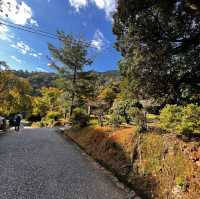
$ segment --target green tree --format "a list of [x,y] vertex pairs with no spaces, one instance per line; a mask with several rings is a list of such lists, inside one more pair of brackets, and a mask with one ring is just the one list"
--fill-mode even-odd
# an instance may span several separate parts
[[99,89],[98,78],[97,74],[91,71],[87,72],[85,72],[79,73],[79,80],[77,84],[78,84],[76,92],[80,101],[80,104],[82,100],[83,105],[86,105],[87,107],[88,113],[90,116],[91,110],[91,104],[94,104],[96,101],[99,93]]
[[120,92],[119,84],[116,82],[111,82],[111,83],[105,86],[101,91],[98,97],[101,101],[102,100],[108,104],[108,109],[112,107],[113,103],[117,96]]
[[50,65],[52,66],[65,77],[65,78],[70,79],[71,87],[69,90],[71,97],[70,115],[71,117],[74,107],[75,98],[77,94],[76,92],[78,77],[78,73],[82,71],[84,66],[89,65],[93,62],[92,61],[88,56],[88,48],[91,46],[85,42],[81,39],[77,39],[75,38],[71,35],[67,35],[66,36],[64,32],[58,32],[58,37],[61,43],[61,47],[57,48],[51,44],[50,43],[48,47],[52,55],[55,60],[62,63],[63,64],[62,66],[58,66],[55,62],[51,60],[51,64]]
[[2,72],[2,71],[10,68],[8,64],[4,61],[0,61],[0,72]]
[[142,103],[141,105],[138,101],[132,100],[120,100],[116,99],[111,109],[112,115],[114,115],[118,117],[119,116],[124,119],[124,120],[128,125],[132,120],[132,118],[131,118],[133,114],[130,114],[130,110],[137,108],[139,110],[141,110],[143,108]]
[[32,102],[33,109],[32,110],[32,115],[40,118],[45,117],[46,113],[47,115],[48,110],[48,106],[45,101],[42,97],[33,97]]
[[32,114],[36,116],[40,116],[42,118],[46,116],[48,112],[58,112],[62,113],[62,105],[63,107],[62,98],[62,90],[61,90],[57,88],[52,87],[48,88],[44,87],[40,90],[41,96],[35,97],[33,97],[33,110]]
[[0,114],[5,115],[7,116],[11,114],[15,114],[21,112],[25,112],[23,113],[29,114],[31,110],[31,96],[32,89],[28,81],[22,78],[19,78],[16,76],[11,72],[7,71],[4,71],[0,73],[1,76],[0,81]]
[[128,79],[129,85],[135,95],[141,98],[153,98],[159,101],[171,103],[180,103],[199,100],[200,80],[200,70],[199,66],[200,62],[200,47],[199,43],[200,35],[200,20],[199,9],[199,5],[198,1],[188,0],[184,1],[178,0],[170,1],[162,0],[158,1],[152,0],[118,0],[118,5],[116,14],[114,16],[114,22],[113,31],[117,37],[116,47],[122,54],[124,58],[120,63],[120,69],[122,76],[126,79]]

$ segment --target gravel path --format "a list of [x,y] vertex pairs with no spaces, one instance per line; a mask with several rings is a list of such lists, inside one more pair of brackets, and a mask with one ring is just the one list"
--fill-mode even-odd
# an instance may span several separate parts
[[0,136],[0,199],[125,199],[126,195],[124,191],[115,185],[115,184],[108,175],[96,166],[96,164],[85,155],[72,143],[61,136],[52,129],[26,129],[19,133],[12,133]]

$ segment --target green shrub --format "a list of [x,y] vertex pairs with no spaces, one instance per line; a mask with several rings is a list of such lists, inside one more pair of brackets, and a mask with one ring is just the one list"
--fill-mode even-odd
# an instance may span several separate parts
[[[122,117],[125,123],[126,122],[127,124],[131,122],[131,116],[129,114],[129,110],[133,108],[143,109],[142,108],[142,103],[141,105],[138,101],[132,100],[128,100],[120,101],[116,100],[113,104],[112,109],[111,107],[111,112],[113,116],[111,117],[113,117],[113,121],[116,120],[121,120]],[[114,116],[115,115],[117,116]]]
[[56,120],[60,119],[62,115],[60,114],[62,113],[56,112],[48,112],[46,116],[46,119],[49,120]]
[[185,180],[182,176],[178,176],[177,178],[176,176],[176,185],[180,187],[181,188],[183,188],[185,184]]
[[187,134],[196,133],[200,133],[200,106],[194,104],[190,104],[182,108],[182,113],[181,122],[179,126],[178,127],[178,132],[180,133]]
[[110,121],[111,124],[116,127],[120,126],[123,122],[125,122],[124,118],[120,115],[118,114],[113,113],[111,116]]
[[164,130],[168,131],[169,132],[173,132],[177,131],[177,129],[181,122],[181,116],[182,108],[181,106],[173,105],[167,105],[161,110],[160,117],[160,127]]
[[143,132],[147,130],[147,121],[146,116],[143,110],[139,108],[135,107],[133,107],[129,109],[128,113],[132,121],[134,121],[137,127],[137,129],[139,132]]
[[73,126],[83,127],[88,126],[89,122],[89,116],[85,110],[81,108],[75,108],[73,111],[72,118],[71,116],[71,121]]
[[200,133],[200,106],[194,104],[190,104],[186,106],[171,105],[167,105],[165,108],[161,110],[160,119],[160,127],[165,130],[169,132],[174,132],[184,134]]

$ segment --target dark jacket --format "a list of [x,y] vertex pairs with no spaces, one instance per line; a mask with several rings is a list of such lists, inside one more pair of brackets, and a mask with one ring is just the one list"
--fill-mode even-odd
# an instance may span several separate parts
[[15,124],[18,125],[20,125],[21,119],[20,115],[19,117],[18,115],[15,120]]

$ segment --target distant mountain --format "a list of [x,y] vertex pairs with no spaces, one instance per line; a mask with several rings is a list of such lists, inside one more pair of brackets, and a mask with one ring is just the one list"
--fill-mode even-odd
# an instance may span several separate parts
[[[59,75],[55,73],[37,72],[30,72],[21,70],[17,71],[14,70],[12,71],[16,76],[24,78],[28,80],[35,91],[43,87],[50,87],[55,86],[54,82],[58,77],[59,79]],[[102,83],[108,83],[112,81],[119,81],[120,79],[120,72],[116,70],[112,70],[110,71],[102,72],[98,72],[94,71],[101,80],[102,78]]]
[[54,82],[58,77],[58,75],[54,73],[39,72],[35,72],[21,71],[23,70],[15,71],[16,70],[12,71],[16,76],[24,78],[28,80],[33,88],[35,90],[39,89],[43,87],[50,87],[54,86]]
[[111,71],[100,72],[98,73],[109,76],[110,74],[110,76],[114,76],[117,77],[118,76],[119,78],[120,74],[120,71],[118,70],[109,70]]
[[120,79],[120,71],[116,70],[109,70],[111,71],[101,72],[96,72],[107,80],[114,81],[119,81]]

